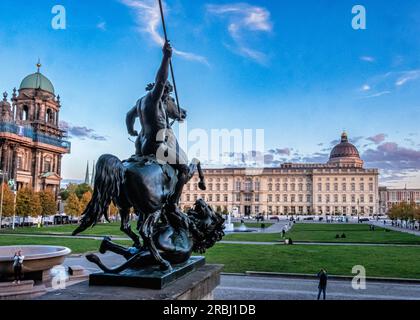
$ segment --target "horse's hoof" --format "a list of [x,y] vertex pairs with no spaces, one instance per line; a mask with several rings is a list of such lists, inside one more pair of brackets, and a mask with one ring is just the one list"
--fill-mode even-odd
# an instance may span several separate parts
[[88,254],[87,256],[86,254],[86,259],[91,262],[97,264],[100,262],[99,256],[98,258],[95,254]]
[[206,189],[206,185],[204,181],[200,181],[198,184],[199,189],[203,191],[207,190]]
[[108,244],[111,240],[111,238],[109,237],[104,237],[104,238],[101,243],[99,250],[99,251],[101,254],[105,254],[107,252],[107,248]]
[[161,263],[160,270],[166,272],[171,272],[172,270],[172,265],[171,267],[170,263],[163,263],[162,265]]

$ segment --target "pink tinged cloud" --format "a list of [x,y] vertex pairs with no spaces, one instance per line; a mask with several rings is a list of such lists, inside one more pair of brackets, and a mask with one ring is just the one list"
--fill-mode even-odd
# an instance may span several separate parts
[[370,137],[369,137],[366,139],[376,144],[379,144],[385,141],[386,137],[386,134],[381,133],[374,136]]
[[[165,39],[162,37],[159,28],[161,27],[161,19],[159,6],[157,0],[120,0],[123,4],[130,8],[134,10],[136,14],[136,22],[139,28],[139,32],[149,34],[153,42],[159,46],[163,46]],[[173,50],[175,54],[187,60],[194,61],[204,64],[208,66],[209,64],[207,58],[196,54],[179,50],[175,48]],[[168,11],[166,4],[163,2],[164,9],[167,15]]]

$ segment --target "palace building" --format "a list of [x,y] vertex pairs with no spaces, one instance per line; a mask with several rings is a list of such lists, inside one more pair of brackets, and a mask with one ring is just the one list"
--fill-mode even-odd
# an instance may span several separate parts
[[0,103],[0,166],[2,177],[5,181],[13,182],[16,190],[23,187],[29,187],[37,191],[49,189],[58,196],[61,178],[61,164],[63,155],[69,153],[71,145],[66,139],[66,132],[59,128],[59,114],[61,106],[60,95],[56,96],[53,83],[40,72],[41,64],[37,63],[37,72],[29,75],[23,79],[18,90],[14,89],[9,103],[7,93],[3,93],[3,99]]
[[204,170],[207,186],[206,192],[198,189],[198,178],[194,178],[186,185],[181,201],[182,208],[191,207],[198,198],[202,198],[218,210],[232,212],[237,215],[253,215],[257,214],[274,215],[306,214],[353,215],[370,215],[377,214],[379,205],[378,192],[378,169],[364,169],[364,164],[356,147],[348,141],[347,133],[342,133],[341,142],[332,149],[328,163],[309,164],[297,163],[285,163],[277,167],[255,168],[234,168],[208,169]]

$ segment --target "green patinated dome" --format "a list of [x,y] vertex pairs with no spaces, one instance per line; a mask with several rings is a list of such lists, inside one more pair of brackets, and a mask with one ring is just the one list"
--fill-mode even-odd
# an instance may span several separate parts
[[49,79],[39,72],[36,72],[24,78],[20,85],[20,89],[40,89],[46,91],[50,93],[55,94],[54,86],[53,85]]

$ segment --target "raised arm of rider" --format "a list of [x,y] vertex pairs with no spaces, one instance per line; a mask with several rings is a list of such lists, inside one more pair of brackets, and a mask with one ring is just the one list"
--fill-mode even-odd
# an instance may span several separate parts
[[126,123],[128,134],[132,136],[138,136],[138,133],[134,128],[135,121],[138,116],[137,110],[137,106],[134,106],[127,114],[126,119]]
[[165,86],[168,79],[169,73],[169,67],[170,61],[172,57],[172,48],[169,42],[166,42],[163,48],[163,57],[162,62],[157,74],[155,82],[155,85],[151,93],[152,97],[154,101],[158,101],[162,96],[164,92]]

